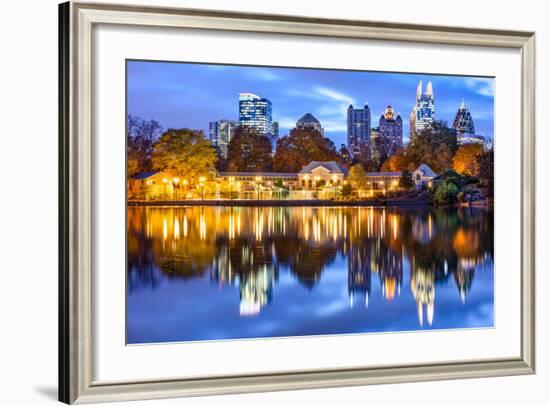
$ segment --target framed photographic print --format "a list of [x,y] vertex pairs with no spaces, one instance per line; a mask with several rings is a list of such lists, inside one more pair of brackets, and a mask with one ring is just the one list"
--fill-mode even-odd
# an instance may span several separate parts
[[142,399],[534,373],[534,149],[534,33],[223,12],[70,2],[60,5],[60,400],[66,403]]

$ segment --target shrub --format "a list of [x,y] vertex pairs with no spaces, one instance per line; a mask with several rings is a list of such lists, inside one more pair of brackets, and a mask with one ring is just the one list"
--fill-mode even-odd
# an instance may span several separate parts
[[453,204],[457,202],[459,191],[459,189],[452,180],[448,180],[437,186],[433,198],[435,204],[440,205],[449,205]]

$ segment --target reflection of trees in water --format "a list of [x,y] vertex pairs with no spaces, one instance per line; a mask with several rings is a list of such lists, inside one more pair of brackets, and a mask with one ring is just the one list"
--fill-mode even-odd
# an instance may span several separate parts
[[153,265],[168,277],[189,278],[209,276],[213,283],[239,285],[241,301],[245,303],[244,312],[252,313],[271,301],[273,284],[277,281],[280,266],[287,267],[304,287],[311,290],[321,278],[324,270],[339,254],[348,259],[348,290],[351,302],[368,301],[371,289],[371,272],[378,273],[384,297],[389,300],[399,294],[403,281],[403,258],[407,258],[411,266],[411,289],[419,307],[431,323],[436,285],[447,281],[452,274],[460,296],[464,301],[473,283],[474,268],[493,258],[493,215],[482,210],[470,209],[451,210],[424,208],[312,208],[280,207],[261,208],[187,207],[183,208],[132,208],[128,210],[128,277],[130,289],[155,285],[156,281]]

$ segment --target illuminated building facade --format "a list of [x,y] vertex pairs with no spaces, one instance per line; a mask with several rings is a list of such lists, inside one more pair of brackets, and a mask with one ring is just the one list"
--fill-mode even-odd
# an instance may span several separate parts
[[318,132],[324,135],[324,129],[323,129],[319,120],[309,113],[307,113],[299,119],[296,124],[296,128],[298,129],[307,130],[313,130]]
[[234,135],[235,131],[238,126],[238,122],[230,120],[223,120],[214,121],[209,123],[209,138],[213,146],[219,151],[220,155],[225,159],[227,158],[228,148],[229,143]]
[[481,135],[475,133],[475,127],[473,119],[469,110],[463,100],[455,116],[452,127],[456,131],[457,137],[457,141],[459,145],[470,144],[485,144],[485,137]]
[[[378,148],[379,160],[381,156],[388,157],[392,155],[403,146],[403,126],[402,119],[400,115],[395,116],[394,110],[391,105],[388,105],[384,113],[380,118],[379,123],[379,138],[378,142],[379,146]],[[371,152],[372,150],[372,142],[371,144]]]
[[352,104],[348,107],[347,114],[347,136],[348,148],[352,156],[357,156],[364,147],[369,147],[371,128],[371,114],[370,109],[367,104],[361,109],[355,109]]
[[422,81],[420,81],[417,87],[416,98],[416,102],[410,116],[410,139],[412,140],[423,131],[432,127],[435,119],[434,96],[432,82],[428,82],[425,93],[422,90]]
[[274,133],[273,129],[272,112],[272,102],[253,93],[240,93],[239,98],[239,122],[241,126],[250,128],[254,130],[259,134],[267,136],[271,140],[273,140]]

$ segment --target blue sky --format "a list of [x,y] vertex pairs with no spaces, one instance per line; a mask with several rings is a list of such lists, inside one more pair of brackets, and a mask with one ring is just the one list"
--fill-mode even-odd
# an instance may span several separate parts
[[273,107],[273,120],[280,122],[280,136],[287,134],[301,116],[308,112],[318,118],[325,130],[325,135],[332,139],[337,146],[346,142],[346,111],[350,103],[359,108],[367,102],[371,110],[373,127],[378,126],[378,121],[387,105],[391,104],[404,120],[404,140],[408,141],[409,127],[409,114],[415,102],[416,88],[420,79],[426,87],[428,80],[433,82],[436,120],[446,120],[450,126],[463,98],[470,110],[476,126],[476,133],[489,137],[494,137],[494,80],[490,78],[377,72],[241,66],[140,61],[129,61],[127,67],[128,113],[147,119],[153,118],[159,121],[164,128],[184,128],[200,129],[208,133],[208,122],[220,119],[238,120],[238,93],[251,92],[271,100]]

